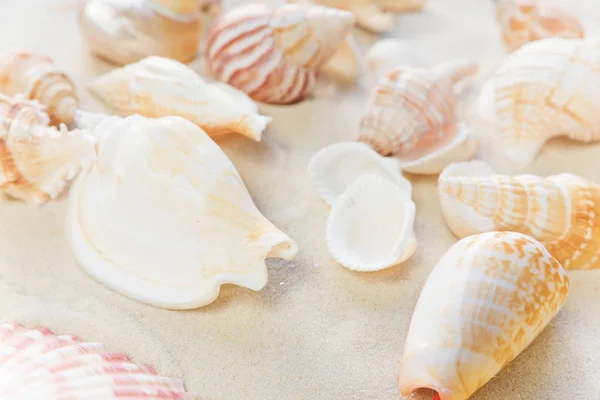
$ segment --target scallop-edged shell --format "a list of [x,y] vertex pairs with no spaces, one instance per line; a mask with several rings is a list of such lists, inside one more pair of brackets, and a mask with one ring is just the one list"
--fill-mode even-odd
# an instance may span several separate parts
[[500,0],[497,6],[497,18],[501,28],[503,39],[509,51],[514,51],[526,43],[537,40],[555,37],[570,39],[582,38],[586,34],[578,18],[565,9],[546,3],[542,0]]
[[0,398],[9,399],[46,400],[50,399],[89,400],[150,399],[173,400],[193,400],[195,396],[185,391],[182,380],[159,375],[151,366],[137,365],[127,355],[108,352],[102,344],[85,342],[74,335],[56,335],[46,328],[27,328],[12,322],[0,323]]
[[242,90],[255,100],[275,104],[287,104],[300,101],[312,92],[315,87],[317,73],[342,45],[354,21],[352,14],[344,11],[308,4],[300,3],[283,5],[274,10],[259,4],[238,7],[223,15],[215,24],[208,36],[206,46],[207,65],[216,78]]
[[[90,50],[98,56],[112,63],[119,65],[129,64],[152,55],[161,56],[187,62],[195,58],[199,51],[202,29],[200,8],[197,1],[183,0],[176,1],[140,0],[88,0],[82,8],[79,20],[82,34]],[[195,11],[191,11],[194,2],[196,6]]]
[[467,127],[457,122],[455,112],[457,100],[454,91],[454,86],[477,72],[477,65],[469,62],[456,61],[442,64],[432,69],[425,69],[406,67],[398,67],[386,75],[377,86],[367,108],[367,112],[361,121],[358,141],[366,143],[383,156],[394,156],[400,160],[405,170],[417,173],[438,173],[451,161],[463,161],[472,157],[476,149],[476,142],[469,136]]
[[110,72],[93,80],[89,86],[90,90],[108,104],[112,106],[123,116],[137,114],[148,117],[180,116],[189,120],[202,128],[212,137],[225,133],[236,132],[258,141],[271,118],[259,115],[257,106],[246,94],[232,87],[225,89],[226,83],[208,84],[189,67],[174,60],[153,56]]
[[396,265],[410,258],[416,250],[417,244],[414,232],[414,223],[416,210],[409,193],[391,181],[376,175],[367,174],[360,177],[350,185],[346,191],[333,203],[327,222],[326,239],[330,254],[339,263],[349,269],[359,271],[376,271]]
[[36,100],[46,107],[53,123],[64,123],[69,124],[72,120],[78,105],[78,100],[75,86],[64,71],[57,67],[51,59],[45,56],[26,52],[11,51],[0,54],[0,92],[10,97],[21,95],[30,100]]
[[568,40],[564,39],[547,39],[529,43],[507,57],[504,63],[490,79],[478,100],[479,113],[489,117],[498,129],[501,140],[500,144],[507,157],[519,168],[524,168],[532,162],[546,141],[553,137],[565,135],[572,139],[586,143],[600,140],[600,42],[600,38],[593,38]]
[[264,217],[257,209],[236,169],[224,153],[201,128],[180,117],[148,118],[135,115],[126,118],[108,117],[97,124],[95,135],[99,138],[97,163],[82,173],[71,190],[67,226],[68,236],[74,256],[90,275],[110,288],[133,299],[159,307],[175,309],[187,309],[204,306],[215,300],[222,284],[230,283],[259,291],[267,282],[266,257],[293,258],[298,250],[295,243]]
[[56,197],[63,192],[67,184],[79,171],[82,165],[95,159],[94,142],[92,138],[80,131],[68,132],[63,124],[60,130],[49,126],[50,118],[43,108],[37,103],[18,98],[14,99],[0,94],[0,191],[12,197],[34,204],[41,204]]
[[381,156],[364,143],[348,142],[334,144],[324,148],[311,158],[308,170],[313,184],[321,196],[329,205],[333,205],[338,198],[348,189],[351,184],[363,175],[376,175],[389,180],[399,186],[410,200],[412,193],[412,187],[410,182],[403,177],[399,162],[392,158],[386,158]]
[[436,391],[438,400],[466,400],[528,346],[543,330],[558,312],[566,300],[569,289],[569,279],[559,262],[537,241],[523,234],[512,232],[491,232],[465,238],[453,245],[438,262],[429,276],[422,291],[413,314],[406,340],[399,378],[400,393],[406,396],[422,387]]
[[600,268],[600,186],[586,179],[566,173],[546,178],[529,175],[523,175],[512,177],[504,175],[495,175],[491,167],[480,160],[467,163],[450,164],[439,177],[439,189],[442,209],[449,227],[459,237],[490,231],[512,231],[524,233],[540,241],[557,260],[567,269],[579,269]]

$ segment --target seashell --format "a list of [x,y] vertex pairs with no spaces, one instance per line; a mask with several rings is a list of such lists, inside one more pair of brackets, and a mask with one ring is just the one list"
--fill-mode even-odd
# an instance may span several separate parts
[[129,64],[151,55],[161,56],[187,62],[195,58],[199,49],[202,30],[200,4],[198,0],[87,0],[80,14],[80,26],[83,36],[92,52],[109,62],[119,65]]
[[461,81],[477,72],[477,65],[469,62],[456,61],[442,64],[430,70],[407,67],[398,67],[386,75],[377,86],[374,94],[369,102],[366,115],[361,120],[358,141],[366,143],[383,156],[394,156],[400,160],[403,169],[410,172],[432,174],[439,173],[449,162],[466,160],[472,157],[476,149],[476,143],[470,138],[467,127],[457,122],[455,113],[456,99],[453,88]]
[[60,130],[49,126],[50,118],[43,108],[37,103],[18,98],[14,99],[0,94],[0,191],[12,197],[34,204],[41,204],[58,196],[65,189],[67,182],[77,174],[83,164],[95,158],[94,140],[80,131],[68,132],[63,124]]
[[405,41],[397,39],[383,39],[376,42],[368,51],[366,55],[366,59],[369,70],[374,73],[377,79],[380,79],[399,65],[424,66],[433,64],[429,60],[423,58],[428,56],[415,50],[413,46]]
[[389,180],[399,186],[410,200],[412,193],[412,187],[410,182],[402,176],[399,162],[395,159],[382,157],[365,144],[353,142],[334,144],[326,147],[313,156],[310,162],[308,170],[314,186],[325,201],[331,206],[348,188],[351,184],[363,175],[376,175]]
[[255,100],[275,104],[287,104],[299,101],[311,93],[315,87],[318,70],[329,60],[340,47],[346,38],[353,23],[353,16],[347,12],[306,4],[285,4],[273,11],[262,5],[255,4],[236,8],[222,16],[212,29],[208,36],[206,46],[207,65],[216,78],[242,90]]
[[271,118],[259,115],[257,105],[242,92],[225,84],[208,84],[190,68],[174,60],[153,56],[110,72],[93,80],[89,87],[91,91],[118,111],[123,116],[137,114],[148,117],[180,116],[189,120],[204,129],[209,135],[214,136],[230,132],[236,132],[258,141]]
[[88,343],[73,335],[56,335],[46,328],[29,329],[13,322],[5,322],[0,325],[0,392],[5,399],[27,399],[31,400],[54,399],[86,400],[133,399],[193,400],[194,396],[186,391],[180,379],[161,376],[150,366],[136,365],[127,355],[108,353],[101,343]]
[[400,393],[405,396],[421,388],[434,389],[438,400],[466,400],[528,346],[544,329],[564,304],[569,290],[569,280],[563,268],[540,243],[525,235],[513,232],[491,232],[465,238],[453,245],[439,261],[427,279],[414,311],[407,336],[399,377]]
[[532,162],[546,141],[553,137],[565,135],[572,139],[586,143],[600,140],[600,102],[596,93],[600,90],[600,38],[591,38],[576,40],[570,40],[553,38],[533,42],[512,53],[486,85],[478,101],[479,112],[487,118],[491,118],[498,128],[505,154],[517,167],[524,168]]
[[234,166],[218,146],[199,127],[181,117],[147,118],[136,115],[123,119],[116,117],[105,118],[96,127],[95,135],[99,138],[97,163],[83,172],[71,191],[67,224],[67,231],[73,254],[87,273],[113,290],[139,301],[159,307],[175,309],[188,309],[204,306],[215,300],[222,284],[231,283],[258,291],[267,283],[266,257],[293,258],[298,250],[295,243],[264,217],[258,211]]
[[45,56],[24,52],[11,51],[0,54],[0,92],[10,97],[21,95],[30,100],[36,100],[46,107],[53,123],[62,123],[69,124],[72,120],[78,105],[75,85],[63,71],[57,67],[51,59]]
[[583,178],[566,173],[546,178],[529,175],[515,176],[495,175],[491,167],[483,162],[475,161],[468,163],[459,163],[451,165],[444,170],[439,179],[439,190],[443,212],[449,227],[458,237],[465,237],[477,233],[492,231],[511,231],[520,232],[539,240],[558,261],[567,269],[600,268],[600,186]]
[[326,240],[329,251],[333,258],[344,267],[357,271],[376,271],[396,265],[410,258],[416,250],[417,244],[414,232],[415,206],[408,193],[399,186],[389,180],[376,175],[367,174],[360,177],[350,185],[346,191],[333,204],[327,221]]
[[497,6],[497,18],[501,28],[504,41],[509,51],[514,51],[526,43],[542,39],[557,37],[568,39],[584,38],[585,33],[583,28],[577,17],[564,9],[545,3],[539,0],[500,0]]

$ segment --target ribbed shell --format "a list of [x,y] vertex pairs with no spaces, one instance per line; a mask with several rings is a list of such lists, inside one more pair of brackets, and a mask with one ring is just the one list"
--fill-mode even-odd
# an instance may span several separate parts
[[584,29],[576,16],[561,8],[536,0],[503,0],[498,3],[497,10],[497,18],[501,27],[503,38],[509,51],[514,51],[526,43],[542,39],[557,37],[568,39],[584,38]]
[[57,197],[64,189],[68,181],[76,175],[84,162],[92,160],[95,156],[93,139],[79,131],[67,132],[63,125],[60,132],[55,127],[49,127],[49,117],[39,104],[23,100],[15,100],[0,94],[0,191],[29,203],[40,204]]
[[127,355],[108,353],[100,343],[87,343],[72,335],[56,335],[46,328],[29,329],[14,323],[5,322],[0,325],[0,397],[4,399],[50,400],[48,399],[81,400],[157,399],[164,400],[194,400],[193,395],[185,391],[184,385],[180,379],[161,376],[150,366],[135,365]]
[[51,59],[45,56],[24,52],[7,52],[0,55],[0,93],[13,97],[19,94],[30,100],[36,100],[46,107],[53,123],[64,123],[69,124],[72,120],[78,105],[78,100],[75,86],[64,71],[57,67]]
[[453,245],[433,269],[422,291],[414,312],[406,341],[399,379],[400,393],[407,395],[419,388],[434,389],[441,400],[466,400],[528,346],[555,316],[565,301],[569,290],[569,281],[563,268],[540,243],[523,234],[511,232],[492,232],[466,238]]
[[287,104],[299,101],[311,93],[315,86],[318,69],[332,56],[343,43],[353,22],[352,14],[343,11],[306,4],[286,4],[273,11],[266,6],[254,4],[237,8],[222,16],[208,35],[206,47],[207,64],[216,78],[242,90],[258,101],[276,104]]
[[[492,230],[520,232],[539,240],[558,261],[567,269],[600,268],[600,187],[592,182],[571,174],[562,174],[545,178],[529,175],[511,177],[503,175],[481,176],[446,176],[442,174],[439,181],[439,188],[444,214],[451,229],[460,237]],[[458,207],[446,199],[458,201],[466,207]],[[482,218],[481,222],[475,222]]]
[[422,69],[407,67],[398,67],[390,72],[381,80],[369,102],[366,114],[361,120],[358,140],[368,144],[380,154],[386,156],[392,155],[401,157],[408,155],[423,154],[449,140],[458,133],[455,112],[456,100],[453,86],[477,72],[477,65],[469,62],[451,62],[432,69]]
[[600,59],[600,38],[589,38],[580,40],[548,39],[528,44],[508,57],[492,79],[495,87],[495,110],[506,154],[519,165],[525,166],[532,162],[539,150],[548,139],[561,135],[566,135],[572,139],[583,142],[600,141]]

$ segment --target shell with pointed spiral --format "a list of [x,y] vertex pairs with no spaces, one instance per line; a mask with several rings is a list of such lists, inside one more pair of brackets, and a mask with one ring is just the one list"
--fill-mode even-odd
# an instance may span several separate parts
[[334,54],[343,44],[354,21],[350,13],[334,9],[306,4],[286,4],[273,11],[262,5],[255,4],[236,8],[222,16],[212,29],[207,38],[206,51],[207,65],[216,78],[242,90],[258,101],[276,104],[287,104],[299,101],[311,93],[316,83],[317,72]]
[[26,328],[16,323],[6,322],[0,324],[0,393],[3,398],[36,400],[49,399],[90,400],[152,399],[161,400],[193,400],[194,396],[186,391],[180,379],[161,376],[150,366],[136,365],[127,355],[108,353],[102,344],[85,342],[73,335],[56,335],[46,328]]
[[63,123],[68,124],[72,121],[78,105],[78,100],[75,86],[64,71],[57,67],[55,63],[48,57],[32,53],[11,51],[0,55],[0,92],[10,97],[21,95],[30,100],[36,100],[46,107],[53,124]]
[[34,204],[40,204],[57,197],[64,189],[68,181],[78,173],[82,165],[95,159],[94,140],[80,131],[68,132],[63,124],[60,131],[49,125],[49,116],[39,104],[21,99],[13,99],[0,94],[0,190],[12,197]]
[[466,400],[528,346],[543,330],[558,312],[566,300],[569,289],[569,280],[560,263],[537,241],[523,234],[512,232],[491,232],[462,239],[450,248],[433,269],[424,286],[412,317],[405,345],[399,378],[400,393],[405,396],[421,388],[433,389],[438,400]]
[[450,229],[459,237],[465,237],[477,233],[492,231],[512,231],[524,233],[540,241],[557,260],[567,269],[587,269],[600,267],[600,186],[580,177],[570,174],[562,174],[545,178],[529,175],[522,175],[513,177],[494,174],[490,166],[480,161],[454,164],[445,169],[439,180],[439,190],[443,213]]
[[501,28],[504,41],[509,51],[514,51],[526,43],[542,39],[557,37],[568,39],[584,38],[584,29],[576,16],[561,8],[545,3],[541,0],[501,0],[497,6],[497,18]]

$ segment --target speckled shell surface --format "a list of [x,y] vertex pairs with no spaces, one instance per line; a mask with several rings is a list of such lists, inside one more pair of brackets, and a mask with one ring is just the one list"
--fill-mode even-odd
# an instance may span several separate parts
[[301,100],[311,93],[315,86],[318,70],[342,45],[354,21],[350,13],[329,8],[300,3],[298,4],[286,4],[274,10],[259,4],[238,7],[223,15],[214,26],[208,36],[206,46],[207,65],[216,78],[242,90],[255,100],[275,104],[289,104]]
[[569,280],[563,268],[540,243],[523,234],[511,232],[490,232],[463,239],[450,248],[434,268],[427,280],[417,303],[406,340],[399,378],[400,393],[405,396],[420,388],[436,390],[439,400],[466,400],[520,353],[540,334],[564,304],[569,290]]

